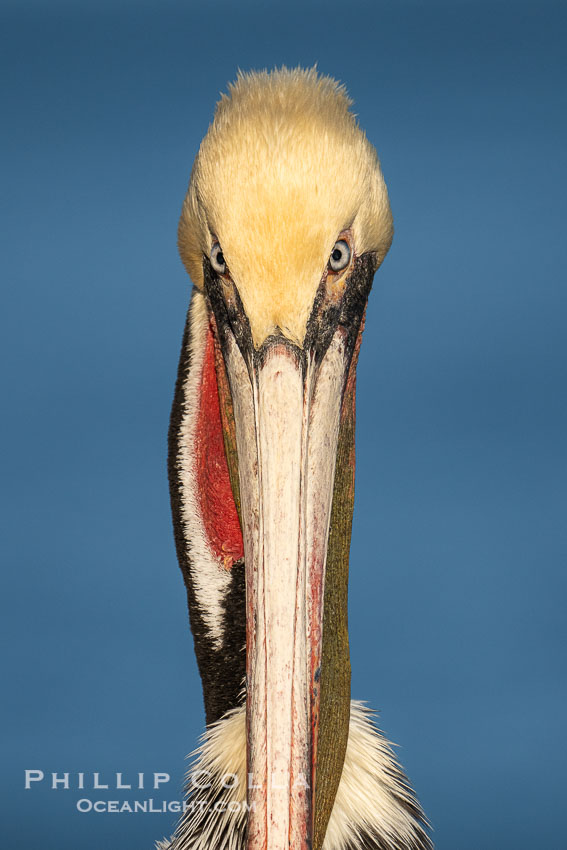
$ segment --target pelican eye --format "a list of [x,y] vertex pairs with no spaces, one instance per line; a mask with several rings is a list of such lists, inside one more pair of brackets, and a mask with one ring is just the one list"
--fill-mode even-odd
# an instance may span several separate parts
[[212,247],[210,255],[210,260],[213,268],[217,273],[221,274],[225,274],[226,270],[226,264],[225,260],[220,244],[217,242],[215,242]]
[[333,272],[337,272],[341,271],[348,266],[351,258],[351,251],[350,246],[346,240],[340,239],[335,243],[329,259],[329,266]]

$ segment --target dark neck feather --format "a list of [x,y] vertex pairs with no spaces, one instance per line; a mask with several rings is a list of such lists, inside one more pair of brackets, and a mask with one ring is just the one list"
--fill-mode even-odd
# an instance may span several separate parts
[[245,587],[243,562],[235,563],[231,570],[229,589],[224,598],[222,646],[217,648],[211,638],[196,598],[192,571],[199,568],[190,559],[190,542],[187,538],[183,522],[181,509],[183,493],[183,484],[179,462],[182,418],[187,400],[184,391],[187,376],[192,366],[190,350],[190,321],[188,316],[184,334],[170,422],[168,464],[171,503],[175,541],[178,559],[186,587],[191,628],[193,633],[196,657],[202,681],[207,725],[216,721],[227,711],[240,703],[246,667],[245,640]]

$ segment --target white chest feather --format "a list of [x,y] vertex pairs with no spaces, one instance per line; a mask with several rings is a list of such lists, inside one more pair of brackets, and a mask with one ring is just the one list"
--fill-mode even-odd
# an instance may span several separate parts
[[[361,702],[352,700],[349,735],[342,775],[322,850],[365,850],[370,847],[388,850],[426,850],[432,846],[425,830],[427,826],[418,804],[389,744],[374,724],[373,715]],[[170,842],[158,842],[156,850],[243,850],[246,818],[246,787],[248,779],[246,773],[245,706],[230,712],[204,734],[188,776],[188,808]]]

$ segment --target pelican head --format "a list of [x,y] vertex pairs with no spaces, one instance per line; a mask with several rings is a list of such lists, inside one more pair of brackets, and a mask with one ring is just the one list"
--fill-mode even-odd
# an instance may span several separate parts
[[[179,226],[179,253],[194,283],[170,432],[170,472],[178,554],[184,574],[209,727],[200,763],[237,764],[246,810],[231,821],[197,816],[184,818],[171,846],[257,850],[306,850],[350,845],[358,834],[375,836],[362,847],[426,847],[419,810],[388,748],[375,732],[374,753],[382,766],[362,796],[376,794],[374,821],[366,813],[364,828],[349,811],[344,789],[358,727],[371,737],[370,721],[358,706],[351,711],[347,608],[348,563],[354,492],[355,372],[367,301],[374,275],[392,242],[393,226],[387,192],[376,152],[357,123],[344,87],[314,71],[283,70],[241,76],[222,98],[195,160]],[[222,795],[217,776],[209,799]]]

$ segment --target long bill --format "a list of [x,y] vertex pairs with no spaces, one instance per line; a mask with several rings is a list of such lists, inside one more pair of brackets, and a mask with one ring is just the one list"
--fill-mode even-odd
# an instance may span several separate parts
[[337,312],[331,331],[327,321],[324,341],[315,323],[303,349],[292,344],[279,334],[269,337],[258,350],[251,345],[241,300],[218,280],[209,279],[208,290],[230,386],[235,420],[246,580],[247,694],[248,850],[309,850],[313,847],[319,735],[323,666],[323,631],[326,564],[342,403],[362,314],[360,309],[352,317],[353,327],[344,326]]

